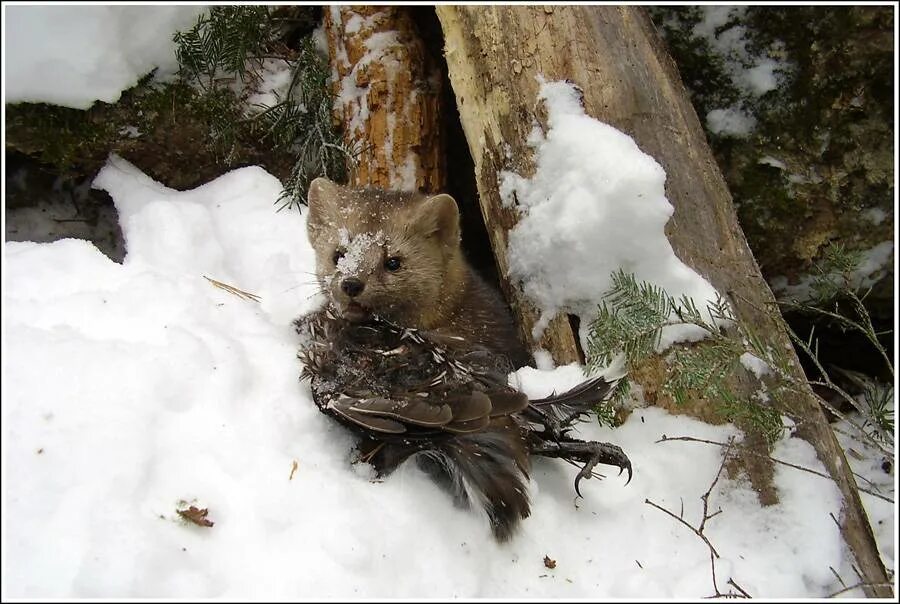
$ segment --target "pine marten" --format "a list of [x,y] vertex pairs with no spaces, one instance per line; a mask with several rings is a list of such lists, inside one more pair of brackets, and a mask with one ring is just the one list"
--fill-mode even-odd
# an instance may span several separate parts
[[310,184],[308,196],[308,234],[317,257],[317,276],[329,301],[340,316],[356,323],[376,315],[403,325],[461,339],[471,348],[483,347],[495,353],[506,355],[515,366],[529,364],[529,356],[521,341],[510,313],[498,291],[491,287],[470,266],[462,253],[458,206],[448,194],[426,196],[418,193],[351,188],[336,184],[325,178],[317,178]]
[[458,208],[452,196],[348,188],[319,177],[309,185],[307,230],[317,258],[317,277],[329,303],[326,309],[301,318],[295,324],[304,337],[300,352],[314,400],[319,409],[361,434],[360,453],[383,476],[411,458],[454,495],[459,504],[484,508],[497,540],[507,540],[531,511],[527,491],[530,453],[585,464],[574,481],[577,493],[580,480],[591,477],[596,463],[612,464],[631,474],[631,463],[619,447],[606,443],[581,441],[570,434],[572,425],[610,392],[613,384],[597,376],[564,393],[533,400],[508,384],[507,372],[529,360],[501,296],[479,277],[462,256]]

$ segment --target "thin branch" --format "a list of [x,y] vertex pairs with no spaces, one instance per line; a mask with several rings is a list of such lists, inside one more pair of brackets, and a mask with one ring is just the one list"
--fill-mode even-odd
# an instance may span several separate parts
[[[758,453],[748,448],[741,445],[737,445],[742,452],[762,458],[769,459],[775,463],[783,465],[828,479],[833,480],[830,475],[808,468],[787,462],[771,456]],[[655,443],[674,441],[699,442],[725,447],[729,445],[726,443],[686,436],[676,437],[669,437],[665,435]],[[879,493],[857,486],[857,490],[868,494],[893,504],[894,500]]]
[[744,597],[748,598],[748,599],[752,597],[749,593],[736,583],[733,578],[730,578],[728,582],[731,585],[737,589]]
[[837,579],[840,583],[842,586],[846,587],[846,583],[844,582],[842,578],[836,570],[831,566],[828,566],[829,569]]
[[865,327],[864,332],[870,341],[881,354],[887,365],[890,370],[892,377],[894,374],[894,368],[891,360],[888,356],[884,348],[877,339],[875,335],[875,330],[869,314],[866,310],[861,300],[852,289],[847,293],[854,303],[857,312],[861,318],[865,323]]
[[735,437],[730,437],[722,457],[722,461],[714,479],[705,493],[701,497],[703,504],[703,518],[698,529],[701,533],[704,530],[706,522],[709,519],[719,513],[717,511],[714,515],[709,515],[708,510],[708,501],[712,491],[721,476],[722,472],[729,457],[734,438]]
[[[861,333],[880,350],[882,348],[879,342],[873,336],[874,328],[870,329],[839,313],[831,311],[812,305],[789,301],[779,300],[778,305],[787,307],[791,310],[815,313],[831,318],[853,330]],[[891,361],[886,356],[882,349],[882,354],[891,370],[893,372]],[[852,294],[851,298],[854,299],[855,305],[861,304],[856,296]],[[859,306],[857,306],[857,312],[864,317],[868,317],[867,313],[859,312]]]
[[705,542],[716,558],[720,557],[714,547],[709,541],[706,536],[701,533],[694,527],[684,520],[668,510],[645,498],[645,503],[650,505],[664,512],[688,528]]
[[[719,590],[717,583],[715,561],[720,556],[715,548],[704,534],[706,521],[719,514],[722,510],[709,514],[708,509],[708,501],[712,491],[720,478],[729,457],[730,449],[733,440],[733,436],[729,441],[728,446],[722,457],[722,461],[716,474],[708,489],[701,497],[703,504],[702,521],[697,529],[677,515],[645,498],[646,503],[660,510],[674,518],[687,527],[705,542],[709,549],[712,581],[715,594],[711,597],[740,597],[735,593],[722,594]],[[734,586],[745,597],[750,598],[749,594],[737,585],[733,580],[729,579],[728,583]]]
[[836,426],[832,426],[832,431],[843,435],[848,437],[854,439],[855,443],[867,448],[871,449],[875,449],[883,453],[883,451],[878,447],[876,447],[862,440],[858,440],[855,435],[848,432]]
[[892,583],[880,583],[860,582],[832,593],[827,596],[829,598],[833,598],[837,596],[857,588],[873,587],[871,588],[880,587],[893,587]]
[[[833,405],[820,396],[817,395],[820,404],[840,419],[844,421],[858,431],[861,436],[886,456],[893,456],[893,452],[884,445],[880,443],[863,428],[840,411]],[[816,385],[831,388],[849,397],[850,396],[834,385],[829,380],[828,382],[816,381],[810,381],[810,385]]]

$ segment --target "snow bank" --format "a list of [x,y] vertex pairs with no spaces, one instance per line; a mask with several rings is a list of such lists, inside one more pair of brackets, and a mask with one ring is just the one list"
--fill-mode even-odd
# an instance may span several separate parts
[[[485,518],[454,507],[449,497],[412,465],[377,483],[365,468],[351,464],[352,439],[345,429],[315,409],[306,383],[300,383],[292,318],[317,306],[313,253],[305,234],[305,215],[274,211],[281,184],[260,168],[240,168],[194,190],[179,192],[162,187],[122,160],[113,157],[94,183],[114,197],[129,250],[123,264],[115,264],[84,240],[5,244],[3,391],[3,598],[121,597],[259,599],[514,597],[519,598],[698,598],[712,594],[708,552],[702,541],[672,518],[644,503],[647,498],[697,525],[701,501],[721,462],[719,447],[685,442],[655,443],[664,433],[723,441],[737,432],[732,426],[710,426],[654,408],[636,410],[622,427],[612,430],[585,422],[580,435],[621,445],[634,462],[635,476],[628,486],[616,474],[582,483],[585,499],[574,500],[574,468],[555,460],[535,459],[531,485],[533,512],[511,544],[496,545]],[[752,489],[740,478],[719,480],[710,503],[723,511],[708,522],[708,535],[721,555],[716,574],[723,592],[729,577],[757,597],[821,596],[839,588],[828,566],[844,572],[849,563],[830,514],[840,514],[840,499],[831,481],[782,467],[775,476],[784,504],[760,509]],[[581,379],[579,366],[520,370],[518,380],[533,397],[567,388]],[[788,438],[775,451],[785,460],[823,471],[809,444]],[[175,511],[181,501],[209,509],[210,529],[180,521]],[[242,299],[213,286],[204,275],[258,295],[262,302]],[[553,570],[543,566],[544,555],[558,562]]]
[[180,6],[166,5],[124,6],[108,5],[97,6],[52,4],[48,5],[4,5],[5,102],[43,102],[87,110],[95,101],[115,102],[124,90],[136,84],[139,79],[157,67],[159,77],[174,73],[178,68],[172,36],[176,31],[190,28],[206,8],[201,5]]
[[[619,268],[663,288],[676,298],[689,294],[702,310],[717,294],[708,282],[677,258],[663,230],[674,209],[664,195],[665,171],[652,157],[643,153],[629,136],[585,114],[574,86],[564,82],[541,83],[539,99],[545,102],[550,130],[545,135],[536,129],[529,140],[535,149],[536,173],[529,179],[505,170],[499,174],[501,197],[506,205],[516,204],[522,217],[509,235],[508,253],[511,277],[522,281],[524,292],[543,312],[535,331],[535,338],[557,313],[570,312],[581,316],[581,340],[584,346],[590,322],[596,317],[598,303],[610,288],[610,274]],[[663,330],[661,350],[678,339],[697,339],[701,331],[672,326]]]

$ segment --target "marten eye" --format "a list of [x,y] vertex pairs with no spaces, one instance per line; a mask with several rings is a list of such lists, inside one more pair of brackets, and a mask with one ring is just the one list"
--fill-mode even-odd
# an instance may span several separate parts
[[333,262],[336,266],[340,259],[344,257],[345,253],[345,251],[341,249],[338,249],[334,252],[333,257]]
[[390,257],[385,260],[384,266],[389,272],[394,272],[400,269],[401,265],[401,260],[397,257]]

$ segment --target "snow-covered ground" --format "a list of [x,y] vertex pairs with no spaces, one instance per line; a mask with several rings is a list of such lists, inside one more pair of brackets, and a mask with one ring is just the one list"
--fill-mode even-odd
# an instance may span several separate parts
[[[124,264],[115,264],[86,241],[70,239],[47,243],[5,243],[3,279],[3,597],[158,597],[287,598],[368,597],[700,598],[714,594],[708,547],[691,530],[644,500],[648,500],[699,526],[703,495],[715,478],[723,455],[718,446],[689,442],[656,442],[663,436],[687,436],[723,442],[737,431],[731,426],[711,426],[655,408],[639,408],[616,430],[583,423],[583,436],[620,444],[634,462],[635,476],[628,486],[615,473],[581,484],[585,498],[576,501],[572,483],[577,470],[559,461],[536,459],[531,482],[533,513],[510,544],[494,543],[486,519],[460,508],[412,464],[378,483],[364,466],[352,463],[352,439],[344,429],[316,410],[300,371],[291,319],[316,306],[313,253],[305,235],[305,215],[274,211],[281,184],[260,168],[240,168],[192,191],[178,192],[159,185],[123,160],[113,157],[94,183],[114,197],[127,247]],[[721,477],[712,492],[705,533],[721,557],[715,562],[718,589],[730,591],[729,578],[755,597],[816,597],[841,589],[831,567],[849,584],[855,583],[849,554],[830,515],[840,513],[839,494],[830,480],[778,465],[775,480],[782,503],[763,509],[743,477]],[[578,366],[550,370],[520,369],[521,384],[533,396],[564,388],[582,379]],[[824,472],[809,444],[786,436],[773,453],[783,460]],[[863,494],[882,544],[893,540],[893,505]],[[210,528],[186,523],[175,510],[190,504],[209,509]],[[257,294],[259,303],[222,290],[205,277]],[[894,548],[885,546],[886,563],[893,568]]]

